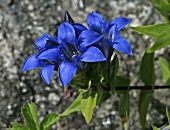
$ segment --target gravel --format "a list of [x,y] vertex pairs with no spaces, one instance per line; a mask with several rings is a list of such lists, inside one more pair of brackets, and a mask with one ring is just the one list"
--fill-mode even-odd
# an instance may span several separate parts
[[[49,113],[60,113],[73,101],[77,94],[77,90],[73,90],[73,96],[67,100],[62,101],[63,89],[58,80],[57,73],[54,73],[52,82],[50,85],[46,85],[41,78],[39,73],[39,69],[37,69],[25,72],[20,72],[25,58],[34,52],[34,41],[39,38],[42,34],[47,33],[53,36],[57,33],[57,28],[63,21],[63,14],[67,9],[75,21],[86,25],[86,16],[93,11],[99,12],[104,17],[110,20],[120,16],[124,16],[133,19],[129,26],[122,30],[121,35],[129,40],[132,47],[134,56],[132,57],[117,52],[120,60],[120,65],[119,74],[129,76],[131,80],[131,85],[143,85],[139,78],[139,67],[141,59],[147,46],[153,43],[154,40],[145,35],[141,35],[136,33],[130,29],[130,26],[148,25],[161,23],[163,20],[158,11],[146,0],[94,0],[93,2],[86,0],[69,0],[65,1],[59,0],[39,0],[35,1],[31,0],[0,0],[0,129],[5,130],[5,128],[11,127],[12,122],[18,122],[23,123],[23,119],[20,111],[23,104],[33,101],[37,105],[39,118],[41,121],[45,115]],[[92,122],[87,126],[81,113],[75,113],[61,119],[52,129],[67,130],[112,130],[110,129],[122,130],[123,128],[122,122],[118,112],[118,103],[121,95],[113,95],[107,102],[96,108],[94,114]],[[149,113],[147,117],[147,129],[149,130],[151,124],[155,124],[161,126],[166,123],[165,106],[170,106],[169,99],[169,90],[156,90],[149,108]],[[130,100],[131,98],[130,107],[132,124],[131,129],[140,129],[138,109],[138,104],[137,106],[139,91],[134,90],[130,92]],[[158,60],[158,56],[163,56],[169,60],[170,60],[170,55],[169,46],[156,52],[155,56],[156,72],[157,77],[156,84],[161,85],[163,84],[161,79],[162,77]]]

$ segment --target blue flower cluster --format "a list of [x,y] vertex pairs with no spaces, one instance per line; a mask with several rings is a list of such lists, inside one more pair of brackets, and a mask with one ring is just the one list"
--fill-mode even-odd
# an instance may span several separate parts
[[83,25],[79,23],[75,23],[67,11],[66,12],[64,17],[64,21],[59,27],[57,36],[51,37],[47,34],[42,35],[39,39],[35,41],[37,53],[32,55],[27,58],[23,65],[22,71],[33,69],[38,67],[42,67],[41,72],[40,72],[43,79],[49,85],[54,70],[58,70],[58,75],[61,82],[64,87],[67,87],[73,78],[76,73],[78,69],[86,69],[88,63],[91,62],[95,63],[109,61],[114,50],[115,49],[128,55],[132,55],[132,51],[131,47],[129,43],[126,39],[120,37],[120,30],[132,20],[122,17],[117,18],[111,22],[102,18],[100,14],[93,12],[87,16],[87,23],[90,29],[88,29]]

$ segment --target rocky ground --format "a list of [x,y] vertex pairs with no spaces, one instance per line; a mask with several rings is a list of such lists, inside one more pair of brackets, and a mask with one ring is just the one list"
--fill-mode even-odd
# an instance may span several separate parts
[[[140,61],[146,47],[148,47],[154,40],[144,35],[140,35],[131,30],[130,26],[146,25],[159,23],[163,21],[158,11],[146,0],[93,0],[93,2],[86,0],[36,0],[38,1],[30,0],[0,0],[0,129],[5,130],[5,128],[11,127],[12,122],[18,122],[23,123],[23,119],[20,112],[20,109],[23,104],[32,101],[36,103],[38,109],[40,120],[47,114],[52,112],[55,113],[61,113],[73,100],[77,93],[75,91],[70,99],[62,101],[61,97],[63,96],[63,89],[59,84],[57,77],[57,73],[54,74],[52,82],[49,86],[44,83],[39,74],[39,69],[25,72],[20,72],[25,58],[34,52],[34,41],[42,35],[42,34],[47,33],[52,36],[56,35],[57,27],[62,23],[65,10],[68,10],[75,21],[82,23],[86,25],[86,16],[93,11],[99,12],[106,18],[110,20],[120,16],[123,16],[134,19],[122,32],[122,36],[126,38],[130,41],[133,51],[134,56],[132,57],[119,53],[120,63],[120,67],[119,74],[123,74],[129,76],[132,80],[130,85],[143,85],[139,78],[139,69]],[[90,125],[86,125],[81,113],[76,113],[66,117],[62,118],[60,122],[55,125],[52,129],[67,130],[122,130],[123,126],[117,110],[119,96],[115,94],[112,98],[102,105],[97,107],[92,121]],[[149,130],[151,124],[155,124],[161,126],[166,123],[165,106],[170,106],[169,97],[169,90],[156,90],[149,108],[149,113],[147,117],[148,129]],[[137,111],[137,104],[139,91],[130,91],[131,99],[131,107],[130,105],[132,125],[130,129],[135,130],[141,129],[139,122],[139,115]],[[156,85],[162,85],[160,67],[157,58],[160,55],[165,57],[170,60],[170,54],[169,47],[161,50],[155,54],[157,80],[156,81]]]

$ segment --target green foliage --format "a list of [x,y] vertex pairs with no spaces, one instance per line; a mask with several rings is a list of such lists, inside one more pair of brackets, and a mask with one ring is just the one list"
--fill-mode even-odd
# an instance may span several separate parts
[[143,81],[145,85],[150,86],[152,86],[153,87],[155,83],[155,76],[156,78],[155,74],[154,61],[154,53],[148,53],[146,51],[142,59],[140,67],[140,77],[142,81]]
[[168,16],[170,12],[170,4],[168,0],[149,0],[159,11],[164,17],[167,22],[169,22],[169,16]]
[[119,90],[121,91],[116,90],[117,93],[121,94],[121,95],[118,108],[120,116],[123,117],[129,116],[130,110],[130,100],[129,91],[130,79],[128,77],[124,76],[117,76],[116,79],[116,86],[127,86],[127,90]]
[[147,50],[148,53],[152,53],[166,46],[170,45],[170,33],[164,32],[165,33],[161,33],[156,39],[155,42],[152,46],[147,49]]
[[93,111],[97,104],[97,93],[94,91],[85,91],[87,92],[83,93],[81,103],[81,111],[83,115],[84,116],[87,123],[88,124],[89,124],[92,118]]
[[165,61],[167,60],[162,57],[159,57],[159,60],[162,72],[163,80],[164,84],[170,85],[170,67],[167,61]]
[[68,107],[67,108],[64,112],[59,115],[61,116],[66,116],[74,112],[82,110],[81,109],[81,102],[82,94],[81,92],[78,96],[70,106]]
[[169,126],[170,124],[170,111],[169,113],[167,106],[166,108],[166,113],[168,120]]
[[30,103],[28,104],[27,104],[23,106],[21,112],[22,110],[22,114],[24,118],[25,123],[26,123],[29,128],[35,130],[39,130],[38,117],[36,107],[34,103]]
[[19,123],[13,123],[12,128],[8,128],[8,130],[32,130],[30,129],[26,126],[23,125]]
[[126,112],[127,113],[129,117],[130,105],[130,101],[129,90],[128,90],[122,94],[120,95],[122,95],[120,99],[118,108],[120,116],[122,117],[126,116]]
[[162,33],[168,33],[170,29],[170,25],[166,23],[162,23],[164,24],[151,25],[145,26],[131,27],[134,31],[139,32],[137,33],[145,34],[155,39]]
[[159,130],[159,128],[155,127],[157,126],[152,125],[153,130]]
[[43,120],[40,125],[40,130],[49,130],[53,124],[57,123],[59,120],[60,119],[59,115],[55,114],[48,114]]
[[57,123],[58,122],[60,118],[59,115],[55,114],[50,114],[46,116],[40,124],[40,128],[38,122],[37,110],[35,105],[32,101],[31,103],[26,104],[22,107],[21,111],[24,118],[24,120],[26,124],[26,126],[22,125],[23,124],[15,123],[13,124],[12,128],[7,129],[10,130],[49,130],[53,124]]
[[111,61],[110,66],[110,72],[109,79],[109,83],[111,87],[111,90],[113,94],[115,93],[115,89],[116,79],[119,67],[119,61],[117,55],[115,55],[114,59]]
[[150,90],[141,90],[139,98],[138,106],[140,118],[140,122],[142,126],[142,130],[145,130],[146,118],[147,113],[149,104],[152,97],[152,91]]

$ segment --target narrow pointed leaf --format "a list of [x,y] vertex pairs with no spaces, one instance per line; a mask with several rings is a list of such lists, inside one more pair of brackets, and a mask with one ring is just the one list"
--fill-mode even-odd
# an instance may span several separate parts
[[34,103],[30,103],[28,104],[27,104],[23,106],[21,112],[22,110],[22,115],[23,115],[25,122],[30,129],[35,130],[39,130],[38,118],[37,111],[36,107]]
[[164,17],[167,22],[169,22],[169,18],[170,6],[170,2],[167,0],[149,0],[158,10]]
[[28,127],[23,125],[19,123],[14,123],[12,126],[12,128],[8,128],[8,130],[30,130]]
[[165,24],[150,25],[144,26],[130,27],[135,31],[139,33],[144,34],[145,34],[155,39],[161,34],[159,33],[168,32],[169,32],[170,28],[170,25],[168,24],[163,23]]
[[166,113],[168,120],[169,126],[170,124],[170,113],[167,107],[166,108]]
[[154,87],[153,86],[155,85],[155,76],[156,78],[155,74],[154,59],[154,53],[146,53],[146,51],[142,59],[140,67],[140,77],[144,84],[150,86]]
[[152,90],[141,90],[139,98],[138,107],[140,118],[140,122],[142,126],[142,130],[145,130],[146,118],[147,113],[150,101],[151,101],[152,95]]
[[82,94],[83,98],[82,96],[81,106],[81,110],[83,115],[85,119],[87,124],[89,124],[92,118],[93,111],[97,104],[97,93],[93,91],[88,91]]
[[122,117],[126,117],[126,115],[127,113],[129,117],[130,109],[130,101],[129,90],[127,90],[122,94],[120,95],[122,95],[120,99],[118,108],[120,116]]
[[60,116],[66,116],[74,112],[80,111],[81,109],[81,102],[82,94],[81,92],[78,96],[70,106],[68,107],[67,108],[65,111],[60,114]]
[[167,60],[162,57],[159,57],[159,62],[161,67],[163,79],[164,84],[170,85],[170,67],[167,61],[165,61]]
[[160,129],[153,125],[152,124],[152,129],[155,130],[160,130]]
[[153,53],[153,52],[158,50],[166,46],[170,45],[170,33],[168,32],[164,32],[166,33],[161,33],[156,39],[154,44],[152,46],[147,49],[148,54],[149,53]]
[[109,82],[110,84],[112,93],[115,93],[115,91],[116,79],[119,67],[119,61],[117,55],[115,55],[114,59],[111,61],[110,66]]
[[55,114],[48,114],[43,120],[40,125],[40,130],[51,130],[49,129],[53,126],[52,125],[58,122],[60,118],[59,115]]

